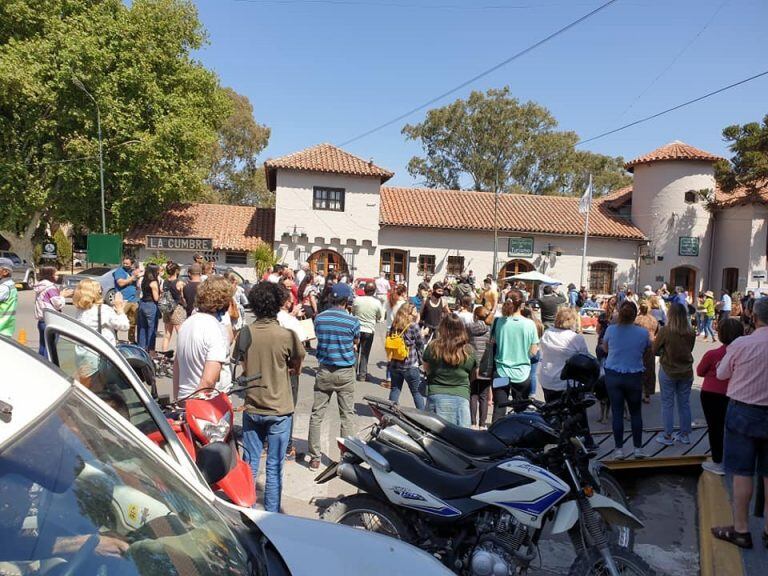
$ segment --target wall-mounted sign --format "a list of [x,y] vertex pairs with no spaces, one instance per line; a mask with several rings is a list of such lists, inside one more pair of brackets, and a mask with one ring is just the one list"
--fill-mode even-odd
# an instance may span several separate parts
[[54,260],[57,259],[57,247],[55,243],[52,238],[48,238],[43,241],[42,246],[41,258]]
[[163,236],[146,236],[146,248],[152,250],[168,250],[189,251],[206,252],[213,251],[213,240],[209,238],[177,237]]
[[533,247],[534,239],[529,237],[510,237],[508,240],[508,256],[513,257],[533,257]]
[[684,256],[699,257],[699,237],[679,237],[679,255]]
[[765,280],[767,275],[765,270],[753,270],[752,273],[752,278],[756,280]]

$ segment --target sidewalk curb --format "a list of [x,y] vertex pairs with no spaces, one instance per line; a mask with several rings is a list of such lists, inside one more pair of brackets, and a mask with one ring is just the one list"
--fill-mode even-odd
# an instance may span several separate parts
[[733,524],[730,499],[725,485],[724,478],[704,471],[699,478],[697,493],[699,520],[700,572],[701,576],[744,576],[744,565],[738,548],[713,537],[710,530],[714,526],[725,526]]

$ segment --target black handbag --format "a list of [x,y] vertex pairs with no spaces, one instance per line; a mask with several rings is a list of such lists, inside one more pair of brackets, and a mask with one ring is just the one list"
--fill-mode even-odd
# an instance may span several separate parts
[[495,367],[495,344],[493,337],[495,327],[497,319],[494,319],[490,332],[489,340],[486,346],[478,367],[478,375],[483,378],[493,378]]

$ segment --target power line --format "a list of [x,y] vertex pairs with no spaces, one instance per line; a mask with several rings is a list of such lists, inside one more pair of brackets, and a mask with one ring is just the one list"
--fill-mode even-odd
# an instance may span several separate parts
[[552,33],[542,39],[493,66],[483,71],[453,88],[406,112],[357,136],[342,142],[339,146],[344,146],[368,136],[402,120],[415,113],[426,108],[448,96],[460,90],[525,55],[595,15],[618,0],[609,0],[593,10]]
[[657,81],[663,77],[699,38],[708,28],[720,12],[731,0],[724,0],[716,9],[695,36],[693,36],[685,46],[676,54],[665,68],[644,88],[614,120],[615,121],[619,120],[655,85]]
[[543,4],[539,3],[523,4],[479,4],[472,5],[450,4],[417,4],[409,2],[389,2],[346,0],[234,0],[234,2],[274,6],[307,5],[326,5],[371,8],[399,8],[433,10],[440,9],[444,10],[465,11],[500,10],[516,10],[545,8],[576,5],[572,3],[561,3]]
[[589,138],[579,141],[576,146],[591,142],[596,140],[659,117],[705,99],[749,82],[763,76],[768,75],[768,70],[762,72],[723,87],[693,99],[667,109],[624,125]]

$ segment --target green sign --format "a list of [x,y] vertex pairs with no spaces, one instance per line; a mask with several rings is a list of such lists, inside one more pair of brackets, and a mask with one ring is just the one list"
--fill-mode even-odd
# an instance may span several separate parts
[[533,245],[534,239],[527,237],[510,237],[508,240],[508,256],[513,257],[533,257]]
[[111,264],[119,264],[122,259],[122,238],[120,235],[102,234],[88,234],[87,241],[87,260],[92,263]]
[[679,237],[679,256],[686,256],[699,257],[699,237]]

